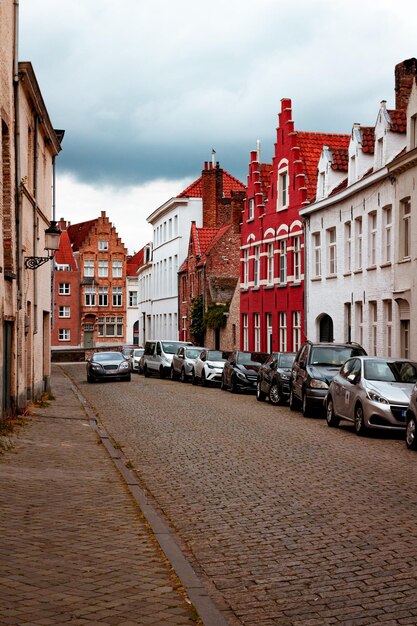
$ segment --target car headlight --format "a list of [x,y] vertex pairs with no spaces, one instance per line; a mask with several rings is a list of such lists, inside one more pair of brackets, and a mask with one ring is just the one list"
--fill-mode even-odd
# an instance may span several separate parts
[[389,401],[383,397],[373,391],[367,390],[367,397],[371,400],[375,402],[381,403],[387,405],[389,405]]
[[215,369],[215,367],[213,365],[209,364],[207,364],[208,369]]
[[129,363],[125,362],[122,362],[120,365],[120,369],[127,369],[129,367]]
[[242,380],[246,380],[246,378],[245,374],[244,374],[241,372],[237,372],[237,376]]
[[283,380],[288,380],[291,378],[286,374],[281,374],[280,378]]
[[93,363],[91,364],[92,368],[92,369],[97,370],[102,370],[102,366],[99,364]]
[[311,379],[310,383],[309,384],[310,387],[316,389],[328,389],[328,385],[325,381],[318,379]]

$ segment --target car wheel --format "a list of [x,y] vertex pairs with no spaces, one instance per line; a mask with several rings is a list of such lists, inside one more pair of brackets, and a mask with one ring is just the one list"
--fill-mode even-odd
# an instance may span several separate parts
[[302,413],[304,417],[310,417],[311,415],[311,406],[310,402],[309,402],[306,394],[304,390],[302,397]]
[[197,385],[198,381],[198,380],[196,376],[195,371],[193,368],[191,375],[191,381],[192,385]]
[[273,382],[271,386],[270,385],[269,396],[270,403],[274,405],[278,405],[281,404],[283,399],[280,386],[277,382]]
[[238,391],[238,390],[235,378],[236,377],[232,376],[229,391],[232,393],[237,393]]
[[130,374],[124,379],[128,382],[132,381],[131,380],[131,374]]
[[357,435],[362,436],[366,434],[366,427],[365,423],[363,410],[362,405],[358,403],[355,408],[354,419],[354,425]]
[[207,386],[207,382],[206,377],[204,370],[202,371],[201,380],[201,384],[204,388],[205,387]]
[[150,375],[149,371],[146,365],[145,364],[143,371],[143,373],[145,377],[149,377]]
[[292,387],[290,391],[289,402],[289,407],[291,411],[295,411],[298,410],[299,405],[298,401],[295,396],[293,392],[293,391]]
[[187,378],[184,367],[181,370],[180,379],[182,383],[186,383],[187,382]]
[[176,374],[174,369],[171,365],[170,372],[170,378],[172,381],[176,380]]
[[335,415],[333,401],[331,396],[329,396],[326,403],[326,417],[327,425],[330,427],[336,427],[338,426],[340,422],[340,418],[339,417]]
[[256,399],[259,401],[265,401],[266,397],[266,395],[261,389],[261,383],[258,379],[257,383],[256,392]]
[[416,419],[414,415],[412,415],[407,419],[406,436],[406,444],[409,449],[413,450],[417,450]]
[[223,374],[221,378],[220,389],[224,391],[227,388],[225,383],[224,381]]

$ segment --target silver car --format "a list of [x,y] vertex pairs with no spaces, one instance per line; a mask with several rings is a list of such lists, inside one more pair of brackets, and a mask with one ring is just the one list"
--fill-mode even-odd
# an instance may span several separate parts
[[417,384],[413,387],[412,391],[409,404],[406,415],[406,443],[407,447],[411,450],[417,450]]
[[133,348],[132,363],[132,371],[140,373],[142,373],[140,363],[141,357],[143,356],[144,352],[144,348],[135,348],[134,350]]
[[358,435],[364,435],[368,429],[381,429],[399,431],[404,431],[406,427],[406,415],[412,389],[417,380],[417,363],[404,359],[359,356],[348,359],[331,382],[325,400],[327,424],[332,427],[338,426],[341,419],[348,420],[354,423],[355,430]]

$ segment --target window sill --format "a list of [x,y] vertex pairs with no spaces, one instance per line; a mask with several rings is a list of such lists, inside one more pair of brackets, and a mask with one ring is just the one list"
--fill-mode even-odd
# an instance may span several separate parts
[[344,277],[348,277],[352,275],[352,272],[350,271],[346,271],[348,272],[344,272],[343,275]]
[[312,278],[311,277],[311,282],[318,282],[322,281],[322,277],[320,276],[316,276]]
[[330,274],[330,275],[325,276],[326,280],[332,280],[337,279],[337,274]]
[[287,286],[287,282],[283,283],[279,283],[277,286],[277,288],[282,289],[286,288]]
[[260,287],[258,286],[254,286],[252,289],[252,291],[260,291]]
[[246,221],[246,223],[250,223],[254,222],[254,218],[252,217],[253,218],[248,218]]
[[268,284],[264,286],[264,290],[270,290],[274,288],[274,285],[272,284]]
[[300,281],[295,281],[289,286],[294,287],[300,287],[302,284],[302,282]]
[[390,267],[392,266],[392,262],[390,261],[383,263],[380,265],[380,268]]
[[242,287],[244,288],[240,288],[240,292],[243,293],[247,293],[249,290],[249,288],[247,287]]
[[360,274],[364,271],[361,269],[357,269],[353,271],[353,273],[354,275],[359,274]]
[[411,257],[406,257],[401,260],[397,262],[399,263],[397,264],[403,264],[412,262],[411,261]]
[[367,273],[368,272],[370,272],[371,270],[371,272],[377,269],[377,266],[375,265],[373,265],[366,268]]

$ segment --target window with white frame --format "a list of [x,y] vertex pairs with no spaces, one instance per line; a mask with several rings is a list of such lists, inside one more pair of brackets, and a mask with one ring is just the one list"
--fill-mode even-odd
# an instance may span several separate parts
[[384,354],[388,357],[392,357],[392,350],[393,328],[393,315],[392,300],[384,300],[383,303],[384,327]]
[[254,206],[255,206],[253,197],[250,200],[249,198],[248,214],[248,218],[249,220],[253,220],[254,218]]
[[384,230],[383,235],[383,262],[388,263],[392,262],[392,209],[391,205],[390,205],[383,208],[383,226]]
[[384,144],[384,140],[383,137],[379,137],[376,143],[376,162],[377,168],[381,168],[383,165]]
[[352,268],[352,223],[349,221],[344,224],[345,238],[345,273],[351,272]]
[[287,281],[287,245],[286,240],[281,240],[279,244],[279,280],[280,284],[285,284]]
[[260,324],[260,314],[255,312],[254,317],[254,350],[258,352],[260,352],[260,339],[261,335]]
[[377,356],[377,330],[378,332],[377,323],[377,302],[370,302],[369,305],[370,332],[370,351],[372,356]]
[[287,165],[286,165],[278,171],[278,172],[277,207],[278,210],[287,208],[288,204],[288,169]]
[[96,305],[96,288],[93,286],[85,286],[84,292],[85,300],[85,306],[90,306],[92,307]]
[[312,235],[313,259],[313,277],[317,278],[321,277],[321,232],[317,232]]
[[294,282],[301,282],[301,237],[295,236],[293,240],[293,251],[294,273]]
[[243,285],[246,289],[248,287],[249,277],[249,251],[247,248],[243,250]]
[[404,259],[410,257],[411,231],[411,207],[410,198],[406,198],[400,201],[400,216],[401,220],[400,227],[400,258]]
[[70,329],[59,329],[58,334],[59,341],[70,341]]
[[59,283],[58,290],[59,295],[70,295],[70,283]]
[[271,313],[267,313],[266,316],[266,348],[269,353],[272,353],[273,334],[272,321],[273,318]]
[[248,350],[248,344],[249,346],[248,337],[248,314],[243,314],[242,317],[243,338],[243,350]]
[[99,240],[98,243],[98,250],[101,251],[108,251],[109,247],[108,242],[107,240]]
[[363,217],[359,217],[355,219],[355,268],[357,270],[362,270],[362,263],[363,251],[362,247],[363,241],[362,218]]
[[118,307],[122,306],[122,287],[113,287],[112,290],[112,302],[113,306]]
[[336,237],[336,228],[331,228],[327,230],[327,236],[328,258],[328,275],[335,275],[337,272],[337,260]]
[[69,318],[70,316],[70,306],[59,306],[58,311],[58,317],[63,318]]
[[89,259],[85,259],[84,262],[84,277],[94,277],[94,260]]
[[60,264],[55,262],[55,270],[58,271],[71,271],[71,266],[68,264]]
[[409,358],[410,350],[410,319],[405,319],[400,321],[400,336],[401,354],[401,358]]
[[411,150],[417,147],[417,114],[416,114],[411,117],[410,122],[410,148]]
[[274,244],[272,243],[268,243],[267,246],[267,281],[268,285],[272,285],[274,282]]
[[292,314],[293,339],[293,351],[298,351],[301,345],[301,311],[294,311]]
[[107,307],[108,305],[108,288],[107,286],[103,286],[98,288],[98,306]]
[[347,342],[351,342],[352,340],[352,306],[350,302],[344,304],[344,310],[345,318],[344,322],[345,330],[345,341]]
[[136,307],[138,303],[137,291],[135,289],[134,291],[130,290],[129,293],[129,307]]
[[356,340],[359,344],[363,345],[363,341],[364,335],[363,331],[364,327],[363,310],[363,303],[359,301],[355,303],[355,328]]
[[103,337],[105,336],[110,337],[119,337],[123,336],[123,317],[109,316],[104,317],[99,317],[97,320],[98,324],[97,326],[98,332],[98,336]]
[[108,277],[108,261],[106,260],[99,260],[98,263],[98,277],[104,278],[102,277]]
[[283,352],[287,352],[287,317],[285,312],[280,312],[279,315],[279,351]]
[[122,276],[123,262],[120,260],[113,260],[112,263],[112,276],[115,278],[121,278]]
[[377,215],[376,211],[369,213],[368,221],[369,239],[368,260],[370,267],[376,266],[377,242]]
[[260,246],[255,246],[254,249],[254,287],[259,287],[260,281]]

